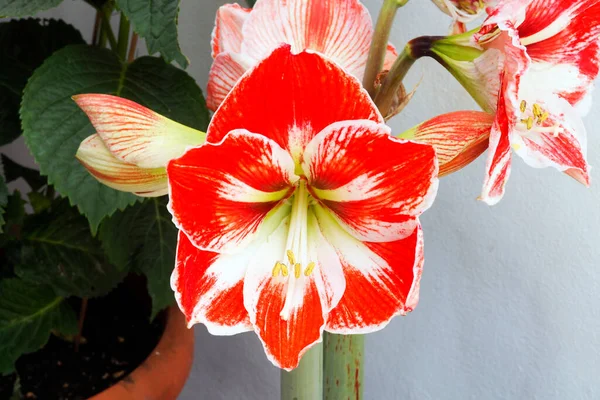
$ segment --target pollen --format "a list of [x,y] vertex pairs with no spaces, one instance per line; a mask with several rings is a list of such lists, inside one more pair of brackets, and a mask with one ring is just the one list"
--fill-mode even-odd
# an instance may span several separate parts
[[285,264],[281,263],[280,263],[282,274],[285,277],[289,276],[288,275],[288,268]]
[[280,262],[276,262],[274,266],[272,271],[272,275],[273,277],[277,277],[280,273],[282,268],[281,267],[282,264]]
[[296,279],[300,278],[301,272],[301,267],[300,263],[296,263],[294,266],[294,274]]
[[287,250],[286,254],[290,265],[291,266],[295,264],[296,264],[294,252],[293,254],[292,250]]
[[521,119],[521,122],[525,124],[526,124],[527,129],[530,130],[533,126],[534,121],[532,117],[528,117],[527,119]]
[[535,117],[539,119],[543,114],[543,111],[540,105],[536,103],[534,104],[533,105],[533,113]]
[[520,104],[520,110],[522,113],[526,111],[527,105],[526,101],[524,100],[522,100]]
[[316,265],[315,262],[310,262],[307,266],[304,272],[304,275],[308,277],[309,276],[311,275]]
[[539,117],[538,122],[539,124],[543,123],[549,117],[549,113],[546,111]]

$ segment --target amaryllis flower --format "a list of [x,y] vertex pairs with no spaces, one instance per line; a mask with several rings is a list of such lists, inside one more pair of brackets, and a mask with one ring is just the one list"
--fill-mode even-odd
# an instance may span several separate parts
[[[252,9],[245,9],[236,4],[228,4],[219,8],[216,19],[216,25],[212,35],[212,55],[214,62],[210,71],[207,89],[207,104],[210,109],[215,110],[245,71],[267,56],[283,43],[290,44],[294,54],[308,49],[320,53],[339,64],[349,73],[362,80],[373,35],[372,21],[368,11],[358,0],[258,0]],[[388,45],[384,69],[389,69],[397,55],[393,45]]]
[[391,137],[378,111],[359,81],[320,55],[306,52],[294,53],[288,44],[278,49],[242,78],[215,114],[207,132],[207,144],[191,149],[167,165],[171,201],[169,208],[180,231],[176,267],[171,280],[178,303],[190,325],[203,322],[213,334],[226,335],[255,330],[273,364],[289,370],[296,367],[304,351],[320,340],[323,330],[342,334],[371,332],[383,328],[393,316],[411,311],[417,302],[423,258],[423,239],[418,217],[432,203],[437,187],[437,164],[433,147]]
[[511,147],[530,165],[537,168],[551,166],[570,175],[585,185],[589,185],[585,129],[575,106],[581,111],[585,109],[586,98],[598,73],[598,38],[600,34],[600,2],[593,0],[544,0],[522,1],[509,0],[501,2],[490,14],[476,38],[481,46],[499,51],[503,57],[502,69],[499,78],[500,86],[495,121],[490,137],[490,152],[487,165],[487,172],[481,197],[487,204],[495,204],[501,199],[510,171]]
[[82,142],[76,154],[77,158],[96,179],[108,186],[121,191],[131,192],[143,197],[154,197],[167,194],[168,188],[167,183],[166,166],[169,160],[181,156],[189,146],[199,145],[205,141],[205,133],[187,127],[169,119],[132,101],[120,97],[103,94],[83,94],[72,97],[75,101],[88,116],[97,133],[90,136]]
[[467,29],[466,24],[475,20],[481,16],[485,11],[486,7],[490,6],[496,0],[432,0],[439,9],[453,18],[454,22],[451,31],[454,34],[464,33]]

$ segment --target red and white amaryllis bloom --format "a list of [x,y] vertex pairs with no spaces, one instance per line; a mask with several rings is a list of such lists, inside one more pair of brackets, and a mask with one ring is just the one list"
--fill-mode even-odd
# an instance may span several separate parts
[[586,133],[580,116],[589,106],[589,94],[599,70],[600,1],[594,0],[540,0],[526,1],[506,0],[500,2],[497,8],[493,9],[476,38],[480,45],[488,49],[483,57],[499,58],[502,63],[499,78],[500,89],[497,101],[496,119],[490,137],[490,151],[481,199],[490,204],[495,204],[502,198],[505,184],[510,174],[511,148],[531,166],[538,168],[551,166],[570,175],[585,185],[589,185],[589,167],[586,160]]
[[[282,44],[290,44],[294,54],[306,50],[317,52],[336,62],[349,73],[362,80],[373,34],[372,22],[368,10],[357,0],[258,0],[252,9],[246,9],[236,4],[228,4],[219,8],[212,36],[212,55],[214,62],[210,70],[207,88],[207,106],[214,112],[245,71],[254,66]],[[389,45],[383,69],[389,69],[397,55],[393,46]]]
[[379,112],[358,80],[316,53],[294,52],[287,44],[273,53],[242,78],[215,114],[207,132],[207,144],[188,150],[183,156],[170,162],[167,168],[170,191],[169,208],[180,231],[176,267],[171,281],[178,303],[190,325],[203,322],[212,334],[227,335],[254,330],[261,339],[269,359],[276,365],[288,370],[296,367],[303,353],[320,340],[323,330],[338,333],[365,333],[383,328],[393,316],[411,311],[417,302],[423,258],[423,238],[418,216],[431,205],[437,190],[437,163],[433,147],[391,137]]
[[496,0],[432,0],[439,9],[453,18],[454,22],[450,33],[457,34],[463,33],[467,31],[466,24],[477,19],[485,13],[486,8],[492,5]]
[[84,140],[77,150],[76,157],[89,172],[98,180],[108,186],[121,191],[131,192],[144,197],[155,197],[168,194],[166,167],[168,161],[182,155],[188,147],[204,143],[206,134],[173,121],[139,104],[124,98],[103,94],[80,94],[72,98],[87,115],[97,132]]

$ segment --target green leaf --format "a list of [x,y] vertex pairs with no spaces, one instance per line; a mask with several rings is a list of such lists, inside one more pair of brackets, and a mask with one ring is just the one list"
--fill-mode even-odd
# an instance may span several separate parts
[[9,258],[13,261],[16,275],[29,282],[51,285],[57,293],[63,296],[92,297],[104,295],[122,281],[128,271],[116,268],[106,261],[99,241],[91,235],[87,221],[74,207],[69,207],[65,200],[45,212],[27,217],[21,233],[21,245],[14,254],[9,254]]
[[55,51],[69,44],[81,44],[85,43],[79,31],[71,25],[59,20],[52,20],[24,19],[0,23],[0,70],[0,145],[10,143],[21,134],[21,127],[18,114],[22,92],[29,77],[38,66]]
[[18,191],[14,191],[11,195],[8,195],[7,202],[4,212],[3,217],[4,220],[3,233],[0,237],[0,249],[10,240],[19,240],[20,233],[24,218],[25,218],[25,202]]
[[3,177],[1,175],[0,177],[0,233],[4,232],[3,231],[3,227],[5,223],[4,215],[8,201],[8,189],[5,182]]
[[149,54],[160,52],[162,56],[167,62],[176,61],[181,67],[186,68],[189,63],[188,59],[182,54],[178,41],[177,26],[177,22],[179,10],[179,0],[116,0],[117,6],[133,24],[135,32],[145,39]]
[[150,199],[117,213],[103,222],[99,231],[99,235],[106,253],[110,260],[123,268],[130,265],[133,270],[146,274],[149,293],[152,299],[152,319],[162,309],[172,304],[174,300],[174,296],[170,286],[170,277],[175,264],[175,254],[177,242],[177,230],[171,220],[171,216],[166,208],[167,197]]
[[37,214],[42,212],[50,208],[52,204],[52,198],[49,197],[39,192],[33,191],[27,194],[30,204],[33,209],[34,213]]
[[27,84],[21,109],[21,116],[26,142],[40,167],[41,173],[48,176],[48,180],[59,193],[68,197],[88,219],[94,235],[102,219],[138,200],[137,196],[111,189],[96,181],[74,157],[80,142],[94,132],[89,120],[71,99],[72,95],[83,93],[105,93],[122,96],[142,104],[172,119],[196,129],[205,130],[208,122],[208,114],[202,93],[192,78],[184,72],[155,57],[141,57],[131,64],[122,64],[114,53],[107,50],[89,46],[69,46],[50,57],[34,74]]
[[0,0],[0,17],[21,17],[33,15],[39,12],[58,6],[63,0]]
[[50,286],[42,285],[33,285],[18,279],[5,279],[0,282],[0,374],[12,373],[15,361],[23,354],[35,351],[45,345],[52,330],[56,330],[64,334],[77,334],[77,322],[73,310],[67,305],[62,297],[56,295]]
[[22,177],[26,181],[33,191],[36,191],[46,185],[46,179],[40,175],[39,171],[23,166],[15,162],[5,155],[3,154],[0,156],[5,176],[8,183],[12,182]]

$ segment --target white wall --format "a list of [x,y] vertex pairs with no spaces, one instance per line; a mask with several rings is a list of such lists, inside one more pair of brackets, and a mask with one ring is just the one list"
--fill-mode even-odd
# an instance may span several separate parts
[[[475,200],[482,184],[484,160],[479,160],[464,170],[442,180],[436,204],[421,217],[425,231],[426,259],[419,306],[409,316],[395,319],[382,331],[368,336],[365,379],[365,399],[538,399],[551,400],[600,399],[600,302],[599,298],[600,266],[600,184],[588,189],[553,170],[533,170],[516,158],[505,198],[493,209]],[[279,372],[265,359],[260,343],[252,333],[223,338],[210,336],[204,327],[198,326],[194,369],[180,399],[277,399],[279,391]],[[462,109],[477,109],[464,90],[441,68],[430,60],[420,60],[409,74],[409,86],[423,79],[415,97],[403,114],[390,122],[396,133],[437,114]],[[184,52],[192,62],[188,70],[204,89],[210,62],[209,42],[215,11],[222,0],[182,0],[180,19],[180,36]],[[412,37],[428,34],[445,34],[449,21],[427,0],[412,0],[400,13],[391,36],[398,48]],[[600,165],[600,92],[585,122],[589,132],[589,159],[592,166]],[[66,1],[53,15],[59,15],[70,7],[68,19],[82,29],[90,30],[91,18],[80,18],[80,13],[90,14],[89,7]],[[382,0],[366,0],[367,6],[374,17]]]

